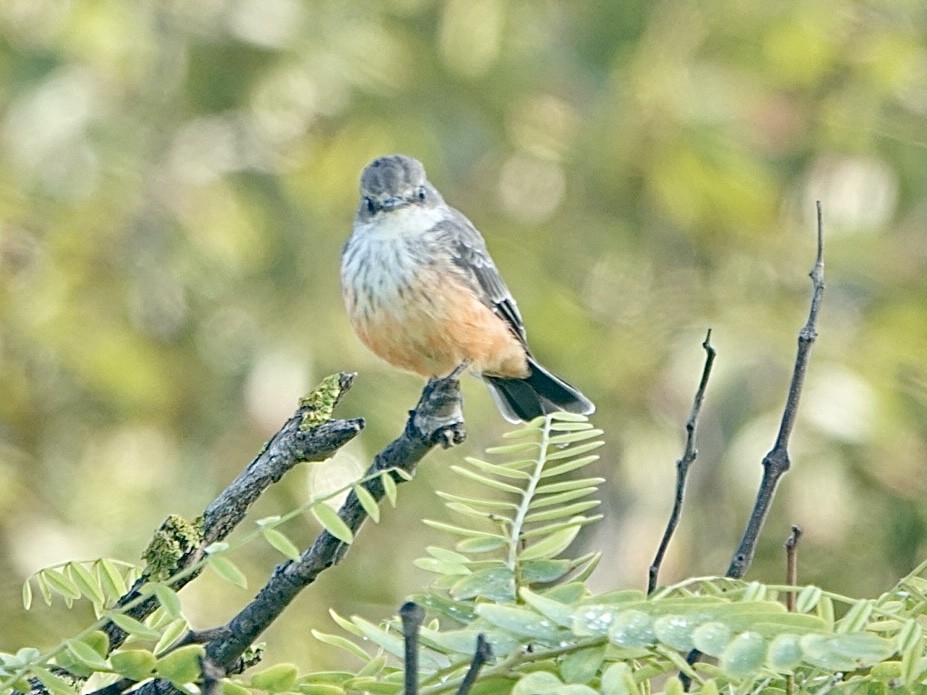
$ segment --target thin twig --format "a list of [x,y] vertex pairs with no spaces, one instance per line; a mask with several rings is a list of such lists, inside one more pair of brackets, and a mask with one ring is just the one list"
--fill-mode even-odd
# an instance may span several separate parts
[[[325,419],[315,427],[307,428],[303,426],[306,418],[318,413],[319,408],[313,397],[321,393],[327,396],[326,408],[331,411],[353,384],[356,374],[343,372],[324,379],[321,385],[302,401],[294,414],[268,442],[246,468],[203,512],[201,534],[198,542],[185,553],[171,570],[167,581],[176,576],[171,586],[177,591],[195,578],[199,572],[191,569],[202,559],[204,550],[210,544],[224,539],[245,516],[250,507],[270,485],[280,481],[284,475],[299,463],[325,460],[362,431],[365,425],[363,419]],[[138,620],[144,620],[159,606],[156,598],[152,597],[142,600],[139,589],[152,578],[146,572],[115,605],[116,609],[131,605],[124,613]],[[109,638],[109,650],[117,648],[125,641],[127,634],[111,621],[102,628]]]
[[686,423],[686,441],[683,456],[675,462],[677,470],[674,505],[655,557],[649,569],[648,594],[653,593],[657,585],[659,572],[668,546],[678,524],[682,509],[689,468],[697,457],[696,438],[698,420],[708,381],[716,354],[714,347],[710,343],[711,331],[710,327],[702,344],[706,357],[699,385],[695,395],[690,415]]
[[[786,552],[786,583],[791,586],[796,586],[798,582],[798,577],[797,554],[799,541],[803,532],[801,528],[797,525],[792,525],[790,534],[784,545]],[[788,592],[786,595],[786,606],[789,611],[795,611],[795,606],[796,596],[795,592]]]
[[[223,635],[206,645],[206,654],[220,666],[228,668],[283,611],[305,587],[313,583],[320,573],[340,562],[350,547],[324,530],[297,561],[288,561],[278,566],[271,577],[252,602],[241,610],[222,630]],[[364,486],[377,502],[387,493],[378,474],[387,473],[398,484],[412,477],[418,464],[427,453],[437,445],[448,446],[463,442],[465,434],[460,398],[459,383],[456,379],[439,379],[428,383],[416,408],[412,410],[403,433],[376,456],[365,477],[369,479]],[[353,491],[337,513],[354,535],[369,516]]]
[[456,692],[456,695],[467,695],[475,683],[482,666],[492,658],[493,654],[491,646],[483,633],[479,633],[477,637],[477,643],[475,652],[467,672]]
[[425,610],[419,605],[409,600],[401,606],[399,613],[401,619],[404,643],[404,666],[405,670],[404,691],[405,695],[418,695],[418,641],[420,628],[425,618]]
[[795,423],[801,393],[812,346],[817,336],[816,323],[824,291],[823,232],[821,201],[817,201],[817,253],[815,265],[810,274],[813,290],[808,320],[799,333],[797,354],[791,382],[777,438],[773,447],[762,460],[764,471],[756,501],[742,540],[731,560],[726,576],[737,579],[742,578],[752,562],[760,532],[768,515],[779,480],[790,468],[788,446],[791,433]]
[[[816,337],[816,323],[824,290],[823,273],[823,222],[821,205],[819,200],[816,205],[817,215],[817,247],[815,264],[810,274],[813,290],[808,320],[799,333],[796,361],[779,431],[774,447],[763,459],[764,471],[757,498],[742,540],[733,557],[726,576],[735,579],[742,578],[751,564],[760,532],[768,514],[779,479],[789,469],[788,442],[794,424],[811,348]],[[694,649],[687,654],[686,662],[692,666],[701,659],[701,651]],[[692,681],[683,672],[680,677],[687,692]]]

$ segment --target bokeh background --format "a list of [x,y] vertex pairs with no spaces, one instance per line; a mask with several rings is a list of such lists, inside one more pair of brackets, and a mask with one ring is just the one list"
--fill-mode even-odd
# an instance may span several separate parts
[[[664,582],[725,571],[754,497],[762,456],[773,442],[811,289],[816,199],[825,207],[827,291],[792,449],[793,469],[784,480],[749,577],[780,582],[789,524],[802,525],[800,580],[852,595],[876,595],[927,555],[927,40],[927,13],[921,0],[626,1],[478,0],[139,0],[3,0],[0,4],[0,625],[0,650],[51,645],[89,619],[86,608],[20,608],[20,583],[34,570],[63,560],[107,556],[133,562],[168,512],[194,517],[249,460],[318,378],[340,369],[361,374],[339,413],[368,418],[363,436],[329,464],[295,472],[263,499],[251,519],[292,509],[314,490],[349,481],[399,430],[422,384],[377,362],[352,335],[341,306],[337,267],[356,203],[357,174],[373,156],[399,151],[421,158],[438,188],[481,229],[523,312],[535,354],[595,399],[607,441],[600,464],[604,520],[578,543],[605,552],[594,588],[641,587],[669,509],[685,421],[704,357],[700,344],[709,326],[719,355],[708,391],[686,513],[663,572]],[[379,619],[431,578],[411,565],[426,545],[450,542],[420,520],[447,517],[433,490],[460,488],[447,466],[492,444],[506,428],[478,381],[465,385],[470,438],[462,449],[432,454],[379,526],[365,529],[344,564],[325,575],[267,635],[269,658],[324,669],[342,658],[308,636],[311,628],[334,631],[327,608]],[[236,556],[252,583],[242,591],[205,576],[183,594],[197,628],[223,622],[251,597],[279,556],[257,543]],[[308,518],[286,530],[302,543],[317,532]]]

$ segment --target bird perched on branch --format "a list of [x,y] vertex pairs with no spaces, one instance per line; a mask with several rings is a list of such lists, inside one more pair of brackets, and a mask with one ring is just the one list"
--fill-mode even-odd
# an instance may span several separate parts
[[341,263],[342,290],[350,321],[358,336],[369,349],[391,365],[431,378],[446,376],[464,365],[484,379],[503,416],[512,422],[527,421],[539,415],[561,410],[583,414],[592,414],[595,405],[578,390],[540,365],[528,349],[524,325],[516,304],[488,252],[483,237],[463,214],[448,205],[427,179],[423,165],[414,158],[392,154],[374,160],[361,172],[360,199],[351,235],[344,248]]

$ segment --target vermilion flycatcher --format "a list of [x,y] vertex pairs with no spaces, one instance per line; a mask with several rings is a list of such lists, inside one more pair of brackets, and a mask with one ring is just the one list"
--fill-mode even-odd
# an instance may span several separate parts
[[392,365],[430,378],[446,376],[464,363],[488,384],[491,394],[505,418],[515,423],[560,410],[590,415],[595,405],[574,387],[543,368],[530,353],[518,308],[488,253],[484,239],[464,215],[448,205],[427,178],[421,162],[407,156],[392,155],[375,159],[363,171],[360,182],[361,199],[354,221],[353,233],[343,249],[341,268],[342,289],[350,321],[357,334],[369,349]]

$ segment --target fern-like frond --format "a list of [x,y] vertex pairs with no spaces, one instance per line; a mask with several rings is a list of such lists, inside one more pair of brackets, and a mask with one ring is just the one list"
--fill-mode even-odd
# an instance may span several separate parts
[[[536,420],[506,435],[513,443],[487,449],[486,458],[467,457],[463,464],[450,467],[457,475],[484,490],[483,495],[438,492],[448,509],[459,517],[460,525],[426,520],[430,526],[464,537],[454,548],[458,554],[454,559],[433,557],[421,559],[416,565],[444,576],[439,582],[457,599],[489,598],[515,601],[519,587],[560,582],[572,572],[590,573],[599,556],[586,556],[576,561],[559,557],[573,541],[581,528],[598,520],[601,516],[590,513],[600,504],[593,496],[603,478],[579,477],[575,473],[598,458],[590,452],[602,445],[600,438],[602,431],[593,427],[584,416],[556,413]],[[449,576],[458,578],[449,584]]]

